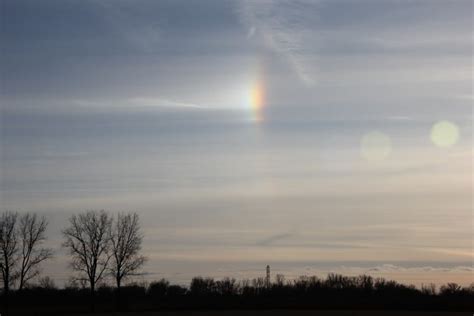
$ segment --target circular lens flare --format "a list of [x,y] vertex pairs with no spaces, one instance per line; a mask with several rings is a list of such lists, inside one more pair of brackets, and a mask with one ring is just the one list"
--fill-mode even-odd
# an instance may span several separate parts
[[392,150],[391,140],[389,136],[380,132],[376,131],[371,132],[366,134],[362,137],[360,147],[361,155],[369,161],[379,161],[383,160],[388,157]]
[[453,146],[458,142],[459,138],[459,127],[455,124],[451,122],[447,121],[439,121],[432,126],[430,137],[434,145],[444,148]]

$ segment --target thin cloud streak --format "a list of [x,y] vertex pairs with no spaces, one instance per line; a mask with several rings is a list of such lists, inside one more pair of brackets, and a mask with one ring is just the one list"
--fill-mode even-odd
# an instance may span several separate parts
[[209,107],[204,106],[192,103],[184,102],[177,101],[164,98],[144,97],[135,97],[131,98],[114,100],[97,100],[77,99],[67,100],[62,102],[58,101],[67,105],[68,103],[82,107],[90,107],[95,109],[122,108],[136,108],[143,107],[148,108],[157,107],[157,108],[161,107],[203,109],[208,109]]

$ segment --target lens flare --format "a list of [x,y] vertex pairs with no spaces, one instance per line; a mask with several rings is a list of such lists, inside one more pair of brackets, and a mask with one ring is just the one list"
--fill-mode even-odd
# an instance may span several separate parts
[[379,161],[383,160],[388,157],[392,150],[391,142],[390,137],[382,133],[377,131],[373,131],[364,135],[361,140],[360,148],[362,157],[363,157],[369,161]]
[[450,147],[454,145],[458,142],[459,138],[459,127],[455,124],[451,122],[447,121],[439,121],[432,126],[431,132],[430,136],[431,140],[436,146],[444,148],[446,147]]

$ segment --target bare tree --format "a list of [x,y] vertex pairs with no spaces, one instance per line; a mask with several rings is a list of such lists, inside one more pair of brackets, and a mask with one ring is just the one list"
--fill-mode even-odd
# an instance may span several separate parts
[[38,286],[39,288],[52,290],[53,289],[57,289],[56,285],[54,281],[51,277],[47,276],[46,276],[39,279]]
[[46,239],[45,233],[47,226],[47,220],[43,217],[40,218],[35,214],[26,213],[20,217],[18,231],[18,236],[21,249],[20,258],[20,265],[18,274],[19,280],[19,290],[22,290],[28,281],[40,274],[39,266],[43,261],[52,257],[52,253],[51,249],[41,247]]
[[144,256],[140,255],[141,245],[143,237],[140,231],[139,216],[135,213],[131,214],[118,214],[117,218],[112,226],[111,233],[111,238],[113,258],[113,262],[111,266],[111,272],[116,280],[117,288],[120,290],[122,280],[127,277],[136,274],[138,270],[142,267],[146,260]]
[[9,211],[2,213],[0,220],[0,267],[2,280],[3,284],[4,294],[8,295],[10,289],[17,275],[14,272],[14,267],[18,261],[18,237],[16,231],[18,217],[18,213]]
[[92,299],[92,309],[94,305],[93,299],[95,288],[97,283],[104,278],[111,256],[110,252],[111,248],[110,238],[111,218],[103,211],[95,211],[91,210],[78,215],[73,215],[69,221],[69,227],[64,230],[63,233],[65,241],[62,246],[67,247],[72,258],[71,267],[80,273],[80,279],[87,281],[89,285]]

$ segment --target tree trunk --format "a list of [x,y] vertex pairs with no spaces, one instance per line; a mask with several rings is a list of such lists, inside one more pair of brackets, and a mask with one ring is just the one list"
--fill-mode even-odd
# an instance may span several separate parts
[[5,259],[4,276],[4,293],[7,294],[8,294],[9,289],[10,273],[9,268],[9,264],[10,264],[7,256],[5,256],[4,259]]
[[6,260],[5,272],[4,277],[5,277],[3,281],[4,281],[4,290],[3,297],[4,295],[3,304],[4,314],[7,315],[9,314],[9,294],[10,286],[9,288],[10,279],[8,263],[8,260]]
[[25,270],[24,269],[25,263],[25,259],[23,259],[21,268],[19,278],[20,276],[19,282],[19,286],[18,290],[21,291],[23,289],[24,285]]
[[117,275],[116,278],[117,289],[116,292],[116,307],[117,311],[120,311],[122,306],[121,301],[121,279],[119,275]]
[[117,289],[120,289],[121,285],[121,279],[120,275],[117,274],[116,279]]
[[24,284],[24,280],[22,275],[21,274],[20,278],[18,290],[21,291],[23,290]]
[[94,312],[95,310],[95,283],[93,282],[91,282],[90,287],[90,306],[91,312]]

